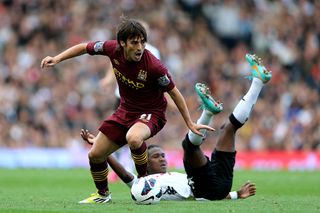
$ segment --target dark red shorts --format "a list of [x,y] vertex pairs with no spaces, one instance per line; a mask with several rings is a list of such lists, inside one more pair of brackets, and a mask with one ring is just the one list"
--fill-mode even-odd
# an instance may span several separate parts
[[109,117],[105,120],[103,122],[99,129],[102,133],[106,135],[110,140],[114,141],[117,145],[122,146],[127,144],[126,137],[127,132],[135,123],[140,122],[146,124],[149,128],[151,132],[151,137],[157,134],[164,126],[166,122],[165,114],[157,112],[147,113],[128,112],[120,108],[118,108],[115,113],[114,113]]

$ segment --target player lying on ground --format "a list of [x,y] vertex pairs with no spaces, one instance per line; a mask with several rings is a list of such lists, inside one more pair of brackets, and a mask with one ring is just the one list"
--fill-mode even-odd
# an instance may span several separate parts
[[[172,172],[167,172],[167,162],[164,150],[158,145],[148,145],[148,177],[157,179],[161,184],[163,194],[162,195],[161,200],[182,200],[189,199],[193,197],[192,191],[190,186],[188,183],[188,179],[186,173]],[[111,167],[124,183],[125,183],[131,188],[132,184],[137,178],[137,176],[131,173],[124,168],[123,165],[118,162],[116,158],[112,156],[108,156],[107,161]],[[239,198],[244,199],[255,194],[256,190],[255,184],[248,181],[242,185],[238,191],[229,193],[237,194]],[[94,136],[86,130],[82,130],[81,135],[84,140],[90,144],[91,144],[91,140]],[[226,199],[231,199],[231,195],[227,195]]]
[[[185,184],[190,185],[189,190],[196,199],[219,200],[226,198],[230,198],[234,199],[243,196],[238,192],[233,192],[229,193],[232,187],[233,175],[236,154],[235,147],[235,135],[238,129],[242,127],[249,117],[252,109],[257,100],[260,93],[263,87],[272,77],[271,73],[261,64],[261,60],[254,55],[247,54],[246,58],[251,67],[251,73],[252,83],[247,93],[239,102],[229,117],[228,122],[221,127],[221,133],[214,151],[212,152],[210,161],[200,148],[200,146],[205,138],[195,134],[189,131],[182,143],[184,154],[183,158],[185,170],[187,174],[187,180]],[[213,116],[222,111],[222,104],[215,102],[210,93],[209,88],[202,84],[197,83],[195,87],[196,91],[202,100],[204,109],[197,123],[207,125],[209,124]],[[83,130],[81,136],[90,143],[94,136]],[[248,183],[247,185],[250,195],[254,195],[256,190],[255,185]],[[121,179],[126,183],[130,182],[125,179],[126,175],[121,176]],[[156,174],[157,177],[162,177],[162,174]],[[176,192],[181,191],[177,187]],[[118,175],[126,174],[121,172]],[[186,191],[184,195],[189,194]],[[173,178],[168,179],[173,181]],[[149,170],[151,164],[149,163]]]

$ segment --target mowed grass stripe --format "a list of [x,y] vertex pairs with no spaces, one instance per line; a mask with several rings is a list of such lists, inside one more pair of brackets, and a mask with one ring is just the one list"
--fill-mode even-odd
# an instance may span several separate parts
[[233,190],[236,190],[243,183],[248,180],[257,184],[257,195],[245,200],[230,201],[230,200],[210,202],[202,202],[188,201],[178,202],[172,201],[162,202],[158,205],[148,206],[139,206],[134,204],[130,197],[129,190],[126,185],[120,182],[110,184],[110,188],[112,193],[113,202],[108,204],[92,205],[80,205],[77,202],[95,192],[95,188],[88,170],[84,169],[63,169],[59,170],[51,169],[0,169],[0,212],[10,212],[14,213],[27,212],[110,212],[172,212],[176,213],[181,212],[233,212],[237,213],[242,212],[251,213],[266,212],[270,213],[287,212],[320,212],[320,192],[319,187],[320,171],[291,172],[285,171],[235,171]]

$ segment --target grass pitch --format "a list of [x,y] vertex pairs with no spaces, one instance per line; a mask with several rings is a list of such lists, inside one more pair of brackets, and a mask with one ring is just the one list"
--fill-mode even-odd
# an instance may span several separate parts
[[75,212],[110,212],[114,213],[119,212],[150,212],[154,213],[159,212],[184,212],[206,212],[255,213],[302,212],[309,213],[320,212],[320,171],[308,172],[300,172],[274,171],[270,172],[246,171],[235,171],[233,190],[235,190],[243,183],[248,180],[256,183],[257,187],[257,195],[244,200],[229,200],[209,202],[184,201],[180,202],[176,201],[162,201],[159,205],[140,206],[134,204],[130,197],[129,190],[126,185],[120,182],[109,185],[112,193],[113,202],[108,204],[88,205],[81,205],[76,202],[90,195],[95,189],[89,171],[85,169],[57,170],[37,169],[0,169],[0,213],[41,212],[41,213],[50,212],[55,213],[64,212],[70,213]]

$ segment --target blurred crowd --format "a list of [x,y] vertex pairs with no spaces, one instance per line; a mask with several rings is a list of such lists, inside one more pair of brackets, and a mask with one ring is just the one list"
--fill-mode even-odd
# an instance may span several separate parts
[[[219,134],[219,129],[250,86],[250,81],[244,77],[250,74],[249,67],[244,57],[246,53],[254,53],[261,56],[267,68],[273,71],[273,79],[264,88],[249,120],[237,136],[237,150],[320,150],[320,144],[320,16],[320,1],[294,0],[271,1],[265,0],[240,1],[232,0],[110,0],[97,0],[93,1],[81,0],[1,0],[0,8],[0,147],[60,147],[75,148],[84,146],[79,134],[81,128],[86,128],[95,133],[102,120],[113,112],[114,96],[114,86],[102,87],[99,83],[109,66],[106,57],[92,57],[88,55],[65,61],[51,69],[40,70],[41,59],[48,55],[52,56],[77,43],[90,41],[114,39],[121,15],[146,21],[150,27],[148,41],[160,50],[162,59],[175,79],[175,83],[185,97],[193,119],[197,118],[200,113],[194,86],[196,82],[207,83],[211,89],[214,97],[224,103],[224,111],[215,117],[212,126],[217,130],[209,135],[209,141],[202,146],[209,149],[213,147]],[[167,113],[168,122],[163,130],[156,136],[150,139],[150,143],[158,143],[166,148],[179,149],[183,138],[187,130],[182,118],[176,110],[169,108]]]

